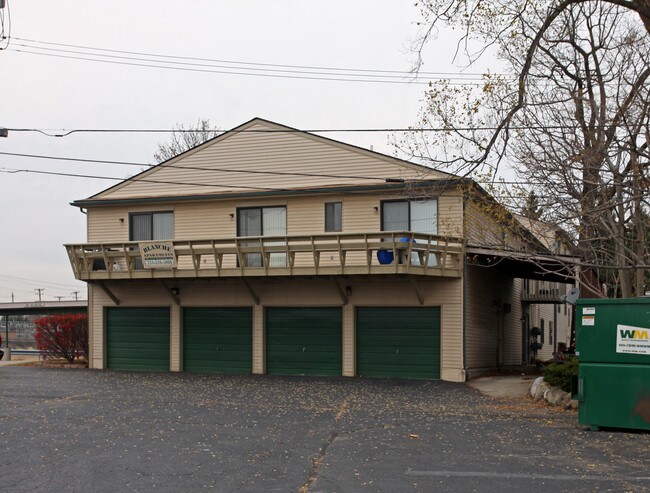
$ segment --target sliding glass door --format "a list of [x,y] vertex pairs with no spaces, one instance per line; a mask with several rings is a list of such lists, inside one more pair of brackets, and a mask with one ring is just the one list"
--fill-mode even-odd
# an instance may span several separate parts
[[[386,201],[382,203],[382,222],[381,220],[382,231],[407,231],[420,233],[437,234],[437,200],[404,200],[400,201]],[[419,260],[416,254],[413,254],[411,260],[412,265],[419,265]],[[436,266],[436,260],[433,255],[429,259],[428,266]]]
[[[265,207],[243,208],[237,210],[237,236],[242,237],[286,236],[287,232],[286,221],[286,207],[282,206],[275,206],[273,207]],[[261,253],[247,253],[244,258],[244,266],[249,267],[264,267]],[[270,267],[283,267],[287,265],[286,253],[270,253]],[[264,241],[263,246],[272,246],[283,245],[285,241]],[[260,241],[252,240],[244,243],[243,246],[260,246]]]

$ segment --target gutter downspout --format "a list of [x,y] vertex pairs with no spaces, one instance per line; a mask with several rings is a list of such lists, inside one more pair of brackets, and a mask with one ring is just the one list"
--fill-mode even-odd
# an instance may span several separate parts
[[558,350],[558,343],[557,339],[558,333],[558,329],[557,324],[558,326],[557,308],[561,305],[552,305],[553,307],[554,320],[553,339],[553,353],[556,353]]
[[[463,273],[462,280],[463,284],[462,291],[462,370],[461,370],[464,381],[468,381],[467,355],[466,344],[467,297],[467,257],[465,252],[463,252]],[[467,228],[466,227],[466,210],[467,196],[463,193],[462,208],[462,213],[463,237],[465,237]]]
[[467,260],[465,254],[463,257],[463,275],[462,280],[463,284],[462,295],[463,299],[462,300],[462,373],[465,381],[468,380],[467,357],[466,344],[466,330],[467,308]]

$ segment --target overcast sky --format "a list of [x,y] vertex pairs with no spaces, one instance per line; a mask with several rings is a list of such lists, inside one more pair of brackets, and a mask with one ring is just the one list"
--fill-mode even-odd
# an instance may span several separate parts
[[[11,15],[11,39],[8,49],[0,52],[0,127],[41,129],[57,133],[62,129],[171,129],[176,122],[188,125],[201,117],[226,130],[257,116],[302,129],[400,128],[416,124],[425,85],[413,83],[375,83],[311,80],[306,77],[354,78],[343,70],[329,76],[308,74],[313,68],[265,67],[295,72],[263,72],[266,76],[228,74],[222,72],[243,72],[246,65],[181,59],[183,71],[123,64],[158,64],[163,63],[116,57],[153,58],[110,51],[95,51],[50,43],[143,53],[228,61],[315,67],[408,71],[415,60],[410,48],[418,32],[419,13],[412,1],[384,0],[273,1],[221,0],[112,2],[89,0],[47,2],[34,0],[7,0]],[[108,180],[5,172],[9,170],[24,169],[125,178],[140,169],[136,167],[24,158],[0,154],[0,235],[0,302],[10,302],[12,291],[17,301],[35,301],[34,288],[45,288],[44,300],[54,300],[56,295],[71,298],[71,292],[79,290],[85,299],[85,283],[75,282],[63,244],[86,241],[85,215],[68,203],[89,196],[117,182]],[[157,142],[165,140],[165,134],[129,133],[77,133],[57,138],[31,132],[10,132],[8,139],[0,139],[0,152],[144,163],[151,163]],[[452,62],[455,45],[453,36],[443,33],[425,49],[425,72],[459,72],[462,68]],[[393,155],[386,133],[335,133],[326,136]],[[102,58],[112,63],[67,58]]]

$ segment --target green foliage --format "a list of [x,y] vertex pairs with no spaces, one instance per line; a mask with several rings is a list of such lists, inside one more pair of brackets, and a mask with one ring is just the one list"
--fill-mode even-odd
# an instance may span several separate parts
[[557,386],[566,392],[571,391],[571,377],[578,374],[578,370],[579,362],[577,358],[571,358],[562,363],[554,363],[547,366],[544,370],[544,379],[550,386]]

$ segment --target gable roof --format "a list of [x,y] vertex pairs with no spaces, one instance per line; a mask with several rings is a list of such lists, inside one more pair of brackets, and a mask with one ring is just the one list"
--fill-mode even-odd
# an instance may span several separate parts
[[277,193],[285,191],[380,185],[388,180],[439,179],[454,179],[452,175],[383,154],[306,132],[259,118],[255,118],[171,159],[142,172],[84,200],[74,202],[73,205],[91,205],[96,202],[106,203],[115,200],[126,200],[199,196],[216,196],[249,193]]

